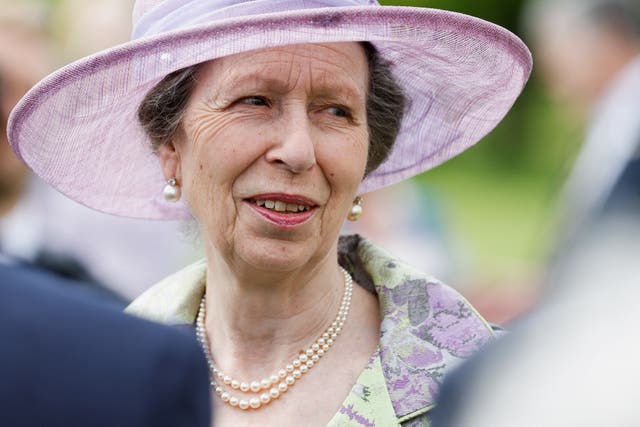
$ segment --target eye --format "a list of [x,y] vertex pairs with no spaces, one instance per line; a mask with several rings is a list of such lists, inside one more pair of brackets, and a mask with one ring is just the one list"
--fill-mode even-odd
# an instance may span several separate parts
[[337,117],[351,118],[351,114],[348,111],[348,110],[342,107],[334,106],[327,108],[328,112],[333,115]]
[[269,106],[269,102],[265,97],[257,96],[248,96],[250,97],[245,97],[240,99],[238,102],[245,104],[256,106]]

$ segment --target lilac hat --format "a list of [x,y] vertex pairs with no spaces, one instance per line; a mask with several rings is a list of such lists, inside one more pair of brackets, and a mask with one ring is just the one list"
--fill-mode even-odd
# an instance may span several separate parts
[[509,110],[528,79],[531,68],[531,55],[521,40],[503,28],[473,17],[437,9],[383,6],[372,0],[137,0],[134,7],[132,40],[75,62],[51,74],[32,89],[14,109],[9,122],[9,140],[16,153],[35,173],[68,197],[99,211],[125,216],[155,219],[178,219],[188,217],[189,211],[183,203],[169,204],[163,198],[164,178],[149,141],[137,120],[137,109],[147,92],[169,73],[182,68],[235,53],[288,44],[352,41],[370,41],[391,64],[396,79],[403,88],[410,102],[394,147],[388,159],[362,182],[359,191],[363,193],[404,180],[448,160],[477,142],[495,127]]

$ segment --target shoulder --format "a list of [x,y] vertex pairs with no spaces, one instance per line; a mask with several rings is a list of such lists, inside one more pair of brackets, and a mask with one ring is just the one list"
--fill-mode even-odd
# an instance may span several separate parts
[[[98,426],[169,425],[178,418],[193,421],[193,425],[206,425],[208,421],[208,374],[205,362],[195,339],[185,333],[124,314],[100,301],[73,292],[57,290],[46,283],[12,280],[21,274],[0,285],[0,340],[11,343],[0,355],[0,375],[5,386],[0,385],[0,406],[7,409],[0,416],[0,425],[14,425],[17,419],[29,426],[28,417],[45,417],[55,425],[91,425]],[[3,388],[10,385],[12,391]]]
[[397,416],[403,422],[420,416],[435,406],[435,401],[442,378],[463,360],[469,357],[494,338],[492,328],[461,294],[440,281],[404,263],[370,242],[358,236],[349,236],[341,241],[341,262],[348,264],[360,282],[373,289],[377,294],[383,319],[381,324],[380,355],[387,388]]
[[[390,319],[394,319],[395,328],[400,328],[407,332],[416,332],[414,328],[429,324],[433,326],[438,325],[450,336],[456,331],[456,326],[460,327],[473,325],[481,343],[493,336],[493,328],[459,292],[435,278],[398,259],[373,243],[357,235],[342,237],[340,241],[340,263],[350,270],[357,282],[377,295],[383,316],[383,323]],[[460,346],[448,349],[462,356],[474,352],[474,347]],[[470,329],[464,328],[466,333],[474,333]]]
[[143,318],[167,324],[193,324],[196,316],[200,301],[205,289],[206,273],[207,267],[206,260],[202,259],[167,277],[150,288],[136,299],[124,310],[128,313]]

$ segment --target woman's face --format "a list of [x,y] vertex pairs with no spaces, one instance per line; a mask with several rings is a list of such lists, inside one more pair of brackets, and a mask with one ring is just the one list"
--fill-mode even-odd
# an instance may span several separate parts
[[183,133],[172,147],[162,148],[161,157],[166,177],[177,176],[194,215],[200,224],[209,250],[215,250],[233,265],[272,271],[286,271],[319,262],[329,255],[364,174],[367,159],[368,135],[366,116],[366,99],[368,83],[368,64],[363,49],[356,43],[294,45],[267,49],[225,57],[205,64],[199,69],[196,86],[188,104],[183,122]]

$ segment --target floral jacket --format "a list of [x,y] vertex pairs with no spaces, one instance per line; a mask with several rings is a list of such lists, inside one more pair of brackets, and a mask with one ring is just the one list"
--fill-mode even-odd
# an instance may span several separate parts
[[[445,374],[462,360],[468,357],[494,337],[491,327],[460,294],[435,279],[429,277],[396,259],[360,236],[341,236],[339,247],[339,263],[349,271],[358,283],[378,296],[382,318],[380,342],[368,365],[362,372],[342,406],[329,423],[327,427],[358,426],[429,426],[428,412],[434,407],[438,388]],[[206,264],[204,260],[193,264],[155,285],[133,302],[126,310],[130,313],[167,324],[193,324],[205,286]]]

